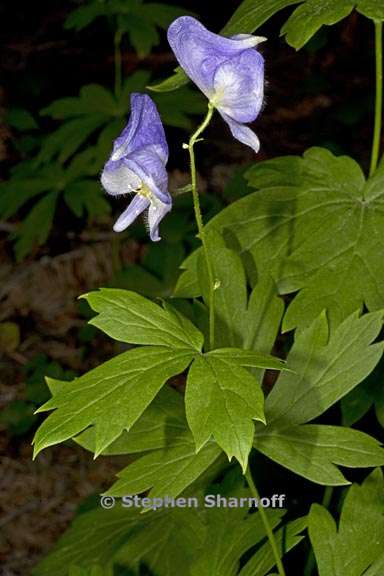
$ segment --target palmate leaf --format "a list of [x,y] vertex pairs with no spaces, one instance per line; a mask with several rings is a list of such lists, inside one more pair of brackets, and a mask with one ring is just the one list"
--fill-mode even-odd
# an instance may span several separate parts
[[87,5],[79,7],[70,14],[65,23],[65,28],[80,30],[91,24],[94,20],[100,17],[115,17],[120,31],[128,34],[131,43],[140,57],[147,55],[160,40],[157,28],[166,29],[173,20],[180,16],[193,13],[189,11],[174,5],[151,2],[146,2],[142,0],[108,0],[102,3],[93,1]]
[[[86,143],[98,136],[95,153],[98,161],[95,172],[99,170],[111,152],[113,139],[118,135],[128,120],[130,105],[130,93],[135,92],[144,92],[150,78],[150,73],[141,70],[135,72],[125,80],[120,96],[116,97],[113,93],[103,86],[96,84],[91,84],[81,87],[78,97],[67,97],[56,100],[41,110],[40,114],[58,120],[64,120],[61,126],[44,139],[37,161],[46,164],[56,158],[61,165],[66,162]],[[171,126],[188,129],[192,127],[191,115],[201,115],[205,109],[204,97],[196,90],[186,87],[180,95],[166,94],[157,94],[154,98],[164,123]]]
[[35,158],[31,160],[20,162],[12,170],[12,174],[9,180],[0,183],[0,218],[7,219],[15,215],[22,206],[28,201],[41,194],[61,190],[61,183],[65,182],[66,176],[66,171],[58,164],[51,164],[44,166],[37,166]]
[[[384,307],[384,270],[381,264],[381,254],[384,249],[384,241],[381,232],[384,225],[384,213],[382,209],[384,188],[384,166],[380,167],[374,176],[366,182],[358,164],[348,156],[335,157],[329,151],[319,148],[311,148],[302,157],[285,157],[257,164],[247,174],[248,180],[258,191],[234,203],[209,222],[207,229],[214,228],[221,231],[242,256],[252,283],[256,282],[259,271],[269,272],[276,280],[280,294],[300,291],[290,304],[283,323],[283,330],[306,326],[316,318],[323,309],[327,309],[332,329],[365,302],[370,311]],[[194,272],[199,254],[195,253],[182,265],[188,267],[189,283]]]
[[[238,572],[239,560],[249,549],[265,539],[265,529],[259,513],[249,514],[249,507],[225,508],[217,507],[205,509],[206,535],[204,547],[191,566],[190,576],[235,576]],[[272,530],[280,524],[285,511],[277,509],[266,511]],[[251,497],[249,491],[245,489],[239,489],[229,495],[230,497],[234,496],[238,499]]]
[[[275,565],[269,543],[265,541],[265,530],[258,512],[250,514],[247,506],[212,508],[205,508],[204,494],[199,491],[193,495],[199,507],[179,508],[175,507],[159,509],[142,514],[142,509],[117,502],[112,510],[100,509],[84,513],[76,519],[70,528],[59,541],[54,550],[34,569],[33,576],[44,576],[48,575],[67,576],[69,565],[76,565],[79,570],[99,568],[108,571],[117,565],[135,570],[141,561],[155,573],[160,576],[235,576],[238,570],[239,562],[252,547],[258,546],[256,554],[249,559],[241,574],[263,576]],[[285,511],[278,509],[265,510],[283,556],[303,538],[299,534],[305,527],[305,519],[299,519],[283,525],[282,521]],[[225,491],[225,497],[247,498],[251,496],[247,489]],[[207,487],[205,493],[216,494],[211,489]]]
[[[124,32],[127,32],[131,43],[140,57],[148,55],[155,46],[159,44],[160,38],[157,27],[166,30],[173,20],[180,16],[192,13],[181,7],[153,2],[138,2],[136,6],[125,15],[121,15],[121,8],[119,12],[118,20],[120,29]],[[123,7],[125,3],[121,3]]]
[[145,528],[136,532],[118,552],[115,558],[116,562],[124,566],[132,567],[137,566],[140,561],[150,568],[152,572],[158,576],[190,576],[190,567],[193,560],[204,545],[205,527],[199,510],[194,508],[175,508],[166,510],[159,515],[159,511],[155,512],[150,521],[146,521]]
[[235,456],[245,472],[248,462],[248,456],[251,449],[254,435],[254,420],[265,422],[263,409],[264,397],[259,384],[252,374],[237,364],[223,357],[211,353],[195,358],[188,375],[185,397],[187,420],[195,441],[197,450],[201,449],[212,436],[226,453],[229,459]]
[[382,373],[383,369],[383,363],[382,359],[375,369],[360,385],[355,388],[341,400],[342,424],[346,426],[351,426],[360,420],[369,410],[374,405],[376,416],[380,424],[384,427],[384,390]]
[[[275,530],[274,535],[275,539],[281,558],[288,552],[303,540],[304,536],[299,534],[307,527],[307,517],[302,517],[287,523]],[[239,576],[265,576],[263,575],[274,576],[268,572],[275,566],[275,559],[269,541],[263,544],[239,572]],[[265,511],[270,515],[272,510]]]
[[95,447],[95,456],[99,454],[121,434],[123,430],[129,430],[138,419],[168,379],[184,370],[192,360],[195,352],[190,348],[172,349],[166,346],[134,348],[119,355],[85,374],[61,390],[38,410],[43,411],[56,409],[41,425],[34,438],[34,454],[36,455],[44,448],[75,436],[89,426],[94,425],[96,434]]
[[324,507],[313,503],[308,517],[309,525],[309,535],[316,557],[319,576],[341,576],[345,574],[349,576],[360,576],[364,575],[377,576],[382,575],[383,559],[382,544],[384,540],[384,486],[382,472],[378,469],[370,474],[361,485],[354,484],[349,489],[343,504],[338,529],[335,521],[331,515]]
[[23,221],[17,232],[17,239],[15,245],[15,252],[17,261],[22,260],[31,250],[36,245],[41,245],[47,240],[53,221],[58,196],[58,192],[54,191],[46,195],[36,203],[27,217]]
[[98,114],[88,114],[81,117],[69,120],[44,139],[38,158],[38,162],[45,163],[51,162],[56,156],[59,163],[65,163],[88,139],[95,131],[104,125],[110,118],[103,114]]
[[[118,438],[103,451],[103,455],[133,454],[159,450],[169,446],[178,446],[179,440],[183,445],[187,425],[185,417],[183,396],[171,387],[164,386],[128,432],[124,431]],[[95,452],[95,428],[89,428],[74,438],[77,443],[88,450]],[[61,391],[62,387],[68,386],[68,382],[53,381],[51,378],[47,378],[47,383],[53,395]]]
[[381,358],[383,351],[383,342],[374,343],[381,330],[383,322],[383,312],[375,312],[359,316],[357,312],[350,316],[329,336],[326,316],[322,314],[309,328],[297,335],[287,360],[287,366],[293,372],[283,372],[268,397],[266,405],[269,425],[286,424],[302,424],[316,418],[351,390],[371,372]]
[[82,216],[86,210],[90,218],[105,214],[110,210],[110,206],[103,196],[101,186],[95,182],[83,177],[95,174],[95,157],[93,149],[87,149],[72,160],[67,168],[56,162],[48,164],[40,165],[34,160],[27,162],[20,163],[9,180],[0,184],[0,217],[9,218],[16,215],[18,211],[25,203],[36,198],[35,203],[12,237],[16,241],[15,250],[17,259],[21,260],[34,248],[46,242],[53,225],[56,208],[60,195],[64,193],[64,199],[71,210],[78,216]]
[[91,319],[90,323],[99,328],[114,339],[132,344],[168,346],[175,348],[191,348],[197,351],[201,350],[203,343],[203,336],[189,320],[169,305],[165,309],[142,296],[134,292],[126,290],[104,288],[83,296],[91,307],[98,315]]
[[140,509],[132,508],[128,509],[117,506],[113,509],[107,510],[99,509],[84,513],[77,517],[67,532],[60,538],[55,547],[33,570],[33,576],[67,576],[69,565],[76,565],[80,568],[88,568],[96,564],[105,567],[111,566],[117,550],[127,541],[134,530],[146,520],[140,513]]
[[[211,441],[197,454],[195,446],[185,418],[184,401],[182,395],[172,388],[164,386],[129,431],[125,431],[101,453],[105,455],[130,454],[144,454],[117,474],[119,478],[106,494],[117,497],[129,494],[137,494],[150,489],[149,497],[176,497],[198,478],[201,482],[208,475],[221,470],[225,464],[221,449]],[[86,429],[74,439],[79,445],[95,453],[96,435],[94,427]],[[46,379],[53,395],[68,387],[68,382],[62,382]]]
[[[230,346],[234,347],[241,345],[242,337],[242,330],[247,304],[247,291],[245,273],[240,257],[232,250],[228,250],[221,235],[212,230],[206,237],[206,243],[210,261],[213,271],[215,287],[214,296],[215,326],[215,347]],[[210,306],[209,293],[209,278],[204,254],[200,251],[198,263],[200,291],[207,306]]]
[[306,424],[281,429],[272,426],[265,434],[260,430],[256,435],[255,446],[258,450],[279,464],[310,480],[323,485],[334,486],[350,484],[336,466],[342,466],[352,468],[380,466],[384,464],[384,451],[379,442],[372,437],[354,429],[337,426],[318,425]]
[[281,33],[285,36],[288,43],[295,48],[299,49],[304,46],[323,25],[331,25],[335,24],[350,14],[355,6],[360,13],[370,18],[384,20],[384,7],[381,0],[358,0],[357,2],[352,0],[323,0],[320,2],[317,0],[305,0],[293,13],[283,27]]
[[287,367],[293,370],[280,375],[266,401],[265,408],[267,427],[257,426],[254,446],[274,461],[313,481],[322,484],[336,485],[348,483],[334,464],[352,467],[382,465],[384,458],[384,451],[376,440],[360,432],[340,427],[305,424],[320,415],[362,381],[373,369],[382,355],[384,343],[372,343],[380,332],[382,325],[382,312],[376,312],[359,317],[356,313],[347,318],[328,339],[327,321],[324,315],[320,316],[310,327],[297,335],[287,360]]
[[[215,288],[214,295],[215,325],[215,346],[242,346],[246,349],[257,350],[261,352],[269,352],[275,340],[284,309],[283,301],[276,297],[276,288],[272,279],[267,275],[261,277],[252,292],[248,301],[246,277],[241,259],[235,251],[228,248],[220,234],[214,230],[210,230],[206,239],[207,248],[214,275]],[[205,302],[209,307],[209,281],[204,254],[199,250],[197,259],[194,252],[191,258],[187,258],[182,266],[187,269],[180,276],[174,291],[174,297],[195,298],[202,295]]]
[[91,219],[92,218],[107,214],[111,209],[110,205],[106,199],[101,187],[97,181],[93,180],[80,180],[69,185],[64,192],[64,199],[67,205],[77,217],[81,217],[87,213]]
[[192,435],[187,431],[162,449],[152,451],[130,464],[118,473],[118,479],[105,494],[119,497],[129,494],[137,494],[150,489],[149,496],[153,498],[158,497],[164,497],[175,498],[211,467],[216,463],[223,467],[222,451],[216,443],[209,442],[197,453]]

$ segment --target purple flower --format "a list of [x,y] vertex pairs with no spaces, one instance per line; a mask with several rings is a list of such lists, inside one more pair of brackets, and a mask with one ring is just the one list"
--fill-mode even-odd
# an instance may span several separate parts
[[253,131],[244,124],[255,120],[261,109],[263,101],[264,85],[264,59],[254,47],[266,39],[246,34],[240,34],[227,38],[210,32],[202,24],[192,17],[186,16],[175,19],[168,29],[168,41],[179,63],[186,73],[197,85],[206,96],[228,124],[233,135],[236,139],[252,148],[258,153],[260,145],[259,140]]
[[160,240],[158,228],[160,222],[167,212],[171,210],[172,200],[168,190],[168,176],[165,168],[168,158],[168,148],[161,120],[154,102],[148,95],[135,93],[131,97],[131,114],[128,124],[114,143],[112,153],[105,165],[101,177],[101,182],[107,193],[115,196],[130,193],[136,194],[129,205],[116,221],[113,228],[117,233],[126,229],[144,210],[148,209],[148,223],[151,241],[156,241]]

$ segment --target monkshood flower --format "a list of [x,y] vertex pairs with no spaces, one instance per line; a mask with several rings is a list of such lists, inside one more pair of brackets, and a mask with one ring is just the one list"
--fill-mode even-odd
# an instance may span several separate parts
[[254,121],[262,108],[264,89],[264,59],[255,47],[266,38],[245,34],[240,34],[227,38],[210,32],[197,20],[187,15],[176,19],[170,26],[168,30],[168,41],[179,63],[189,77],[202,91],[228,124],[233,135],[236,139],[252,148],[258,153],[260,145],[259,139],[253,131],[243,124]]
[[155,104],[149,96],[144,94],[134,93],[131,96],[131,113],[128,124],[114,143],[112,153],[105,165],[101,177],[101,182],[107,193],[114,196],[133,193],[134,197],[127,208],[116,221],[113,228],[117,233],[124,230],[142,213],[147,210],[147,219],[151,241],[160,241],[158,228],[160,222],[172,206],[172,200],[168,190],[168,176],[165,168],[168,158],[168,148],[162,123]]

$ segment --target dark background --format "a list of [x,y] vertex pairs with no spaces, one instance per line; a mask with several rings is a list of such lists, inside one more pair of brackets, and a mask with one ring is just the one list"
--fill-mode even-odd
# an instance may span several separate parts
[[[99,458],[95,463],[89,454],[70,444],[48,449],[32,464],[30,443],[39,419],[32,416],[26,391],[44,388],[43,375],[47,373],[59,377],[70,376],[83,372],[119,351],[119,345],[86,327],[87,310],[80,308],[75,298],[86,290],[110,283],[114,273],[110,261],[112,219],[102,225],[79,222],[63,208],[59,210],[51,240],[21,263],[15,263],[11,241],[12,223],[0,223],[0,282],[12,285],[12,294],[0,301],[0,321],[15,322],[20,332],[20,342],[16,349],[3,351],[0,357],[0,399],[2,407],[15,406],[15,416],[2,425],[1,439],[0,504],[2,515],[0,522],[0,573],[4,576],[28,576],[31,568],[66,528],[82,500],[96,494],[111,484],[114,473],[122,467],[124,459]],[[334,152],[350,154],[368,171],[372,133],[374,81],[373,32],[371,23],[355,13],[332,28],[323,28],[300,53],[289,47],[278,33],[292,9],[288,9],[275,16],[257,32],[269,39],[262,47],[266,63],[266,99],[264,111],[254,126],[262,145],[257,161],[285,154],[300,154],[311,145],[326,146]],[[40,109],[59,97],[76,95],[82,85],[94,82],[113,87],[113,45],[108,27],[101,18],[81,32],[63,30],[63,22],[75,3],[59,1],[32,2],[8,1],[0,6],[1,46],[0,112],[6,114],[8,107],[24,107],[37,116]],[[207,216],[213,213],[238,194],[228,184],[231,174],[254,159],[251,151],[231,140],[226,126],[216,117],[208,133],[210,144],[199,155],[198,163]],[[292,515],[305,513],[310,502],[321,499],[322,489],[301,480],[262,459],[264,477],[258,477],[262,493],[287,492]],[[140,68],[150,69],[160,79],[169,75],[175,63],[163,33],[163,42],[146,58],[141,61],[132,50],[125,50],[123,57],[124,75]],[[218,5],[212,2],[179,0],[177,4],[197,13],[208,29],[219,31],[240,3],[233,0]],[[6,179],[10,168],[19,160],[15,131],[4,123],[0,130],[0,154],[1,178]],[[168,129],[171,152],[169,168],[173,178],[188,179],[186,157],[180,145],[187,135],[181,129]],[[139,224],[120,247],[124,264],[144,261],[149,248],[147,240]],[[291,561],[295,567],[306,552],[302,546]],[[45,119],[42,126],[49,132],[51,120]],[[215,200],[209,199],[206,190],[215,194]],[[338,420],[339,414],[333,413],[328,418]]]

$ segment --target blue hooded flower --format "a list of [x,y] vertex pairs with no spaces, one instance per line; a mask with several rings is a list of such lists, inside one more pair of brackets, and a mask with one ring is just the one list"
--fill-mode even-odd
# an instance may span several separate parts
[[227,38],[210,32],[202,24],[192,17],[185,16],[176,19],[170,26],[168,30],[168,41],[179,63],[186,73],[208,98],[228,124],[233,135],[236,139],[252,148],[258,153],[260,145],[259,140],[254,132],[243,124],[254,121],[262,108],[264,89],[264,59],[254,47],[266,39],[246,34],[240,34]]
[[115,140],[112,153],[105,165],[101,177],[101,182],[107,193],[114,196],[130,193],[136,194],[129,205],[116,221],[113,228],[117,233],[124,230],[144,211],[148,208],[148,223],[151,241],[156,241],[160,240],[158,228],[160,222],[167,212],[171,210],[172,200],[168,190],[168,176],[165,168],[168,158],[168,148],[161,120],[154,102],[148,95],[135,93],[131,97],[131,115],[127,125],[119,137]]

